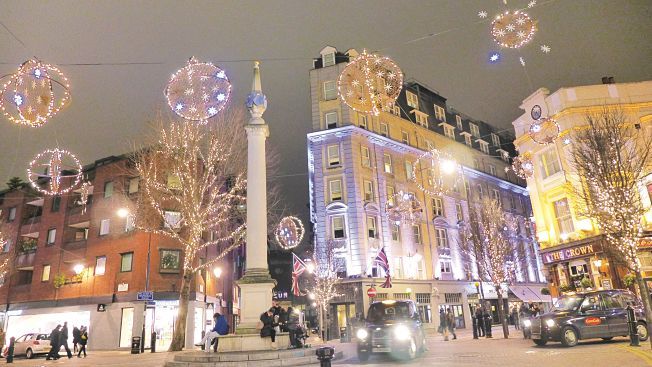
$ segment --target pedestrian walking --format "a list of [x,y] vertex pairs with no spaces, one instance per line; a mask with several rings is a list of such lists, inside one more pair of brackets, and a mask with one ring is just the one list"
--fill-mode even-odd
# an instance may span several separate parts
[[483,306],[477,304],[475,312],[476,321],[477,333],[479,337],[484,337],[485,335],[484,325]]
[[516,330],[519,330],[520,328],[520,324],[518,312],[517,307],[515,304],[512,308],[511,313],[512,320]]
[[68,357],[70,360],[72,357],[72,353],[68,345],[68,341],[67,341],[69,336],[68,331],[67,322],[63,322],[65,323],[61,329],[59,339],[59,344],[64,347]]
[[88,340],[88,335],[87,330],[85,326],[81,326],[80,331],[80,339],[79,343],[80,345],[80,349],[77,355],[79,359],[80,358],[83,351],[84,357],[85,359],[87,355],[86,352],[86,347]]
[[15,337],[11,337],[7,353],[6,360],[7,363],[13,363],[14,352],[15,346]]
[[299,321],[299,313],[294,311],[293,307],[288,307],[288,315],[287,328],[289,332],[290,344],[289,348],[299,348],[299,341],[297,337],[297,334],[300,329]]
[[492,330],[493,318],[491,312],[490,313],[491,308],[491,304],[487,301],[483,308],[484,325],[485,329],[485,337],[488,338],[492,338]]
[[455,321],[455,317],[451,309],[452,308],[448,308],[446,317],[447,319],[447,324],[449,332],[453,335],[453,340],[457,339],[456,333],[455,332],[455,328],[456,324]]
[[59,353],[60,346],[59,341],[61,325],[59,324],[51,331],[50,338],[51,351],[47,354],[46,359],[47,360],[53,359],[57,360],[60,358]]
[[448,327],[448,319],[446,314],[443,308],[441,309],[440,310],[440,322],[439,331],[444,337],[444,341],[448,341],[449,340],[448,335],[449,330]]
[[73,329],[72,336],[73,334],[73,352],[76,354],[78,351],[78,346],[80,342],[80,338],[81,334],[80,330],[76,325]]

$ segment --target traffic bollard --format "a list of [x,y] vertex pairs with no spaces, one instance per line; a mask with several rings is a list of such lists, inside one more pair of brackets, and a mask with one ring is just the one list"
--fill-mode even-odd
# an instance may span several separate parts
[[640,346],[639,341],[639,336],[637,330],[637,324],[635,315],[633,307],[629,303],[626,309],[627,313],[627,317],[629,328],[630,346]]
[[330,346],[319,347],[315,352],[317,357],[320,362],[320,367],[331,367],[331,361],[334,357],[334,347]]

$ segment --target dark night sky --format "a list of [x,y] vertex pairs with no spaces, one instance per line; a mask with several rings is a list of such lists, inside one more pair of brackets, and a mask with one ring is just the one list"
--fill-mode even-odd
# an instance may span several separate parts
[[[27,163],[40,151],[59,145],[77,154],[85,164],[106,156],[124,153],[142,136],[148,121],[167,108],[162,92],[172,72],[183,66],[190,55],[223,67],[234,84],[234,103],[243,103],[251,84],[252,62],[232,61],[261,59],[262,84],[270,104],[265,116],[271,131],[270,143],[281,153],[281,175],[293,175],[283,179],[285,197],[292,212],[305,216],[307,199],[306,135],[311,124],[308,71],[321,48],[328,44],[343,51],[349,48],[378,50],[394,59],[408,77],[420,80],[443,94],[454,107],[474,117],[505,128],[520,114],[519,103],[539,86],[553,91],[562,86],[597,84],[603,75],[615,76],[617,83],[652,79],[652,1],[542,0],[528,13],[539,21],[539,30],[532,42],[519,51],[525,59],[531,86],[518,60],[519,52],[504,50],[501,64],[487,64],[487,54],[496,48],[488,33],[490,19],[478,19],[477,12],[485,9],[491,16],[504,9],[501,0],[415,0],[323,1],[303,0],[281,1],[50,1],[0,0],[0,20],[16,37],[0,26],[0,75],[11,73],[31,55],[60,66],[70,79],[73,103],[40,129],[15,126],[0,115],[0,183],[15,175],[24,177]],[[126,62],[153,62],[159,65],[102,66],[64,65],[79,63],[121,63]],[[510,7],[525,8],[527,1],[508,0]],[[538,48],[542,43],[551,46],[552,52],[544,55]],[[440,34],[412,43],[406,42],[428,34]]]

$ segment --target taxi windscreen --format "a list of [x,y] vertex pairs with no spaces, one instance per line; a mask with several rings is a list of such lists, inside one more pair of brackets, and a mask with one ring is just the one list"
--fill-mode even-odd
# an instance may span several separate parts
[[375,322],[391,320],[404,319],[409,318],[409,308],[407,303],[394,303],[390,304],[382,303],[375,303],[370,306],[367,319],[371,322]]

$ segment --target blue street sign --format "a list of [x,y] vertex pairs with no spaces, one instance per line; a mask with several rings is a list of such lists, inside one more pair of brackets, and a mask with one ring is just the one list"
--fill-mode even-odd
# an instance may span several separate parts
[[154,300],[154,296],[152,291],[145,291],[143,292],[138,292],[137,295],[137,300],[140,301],[152,301]]

